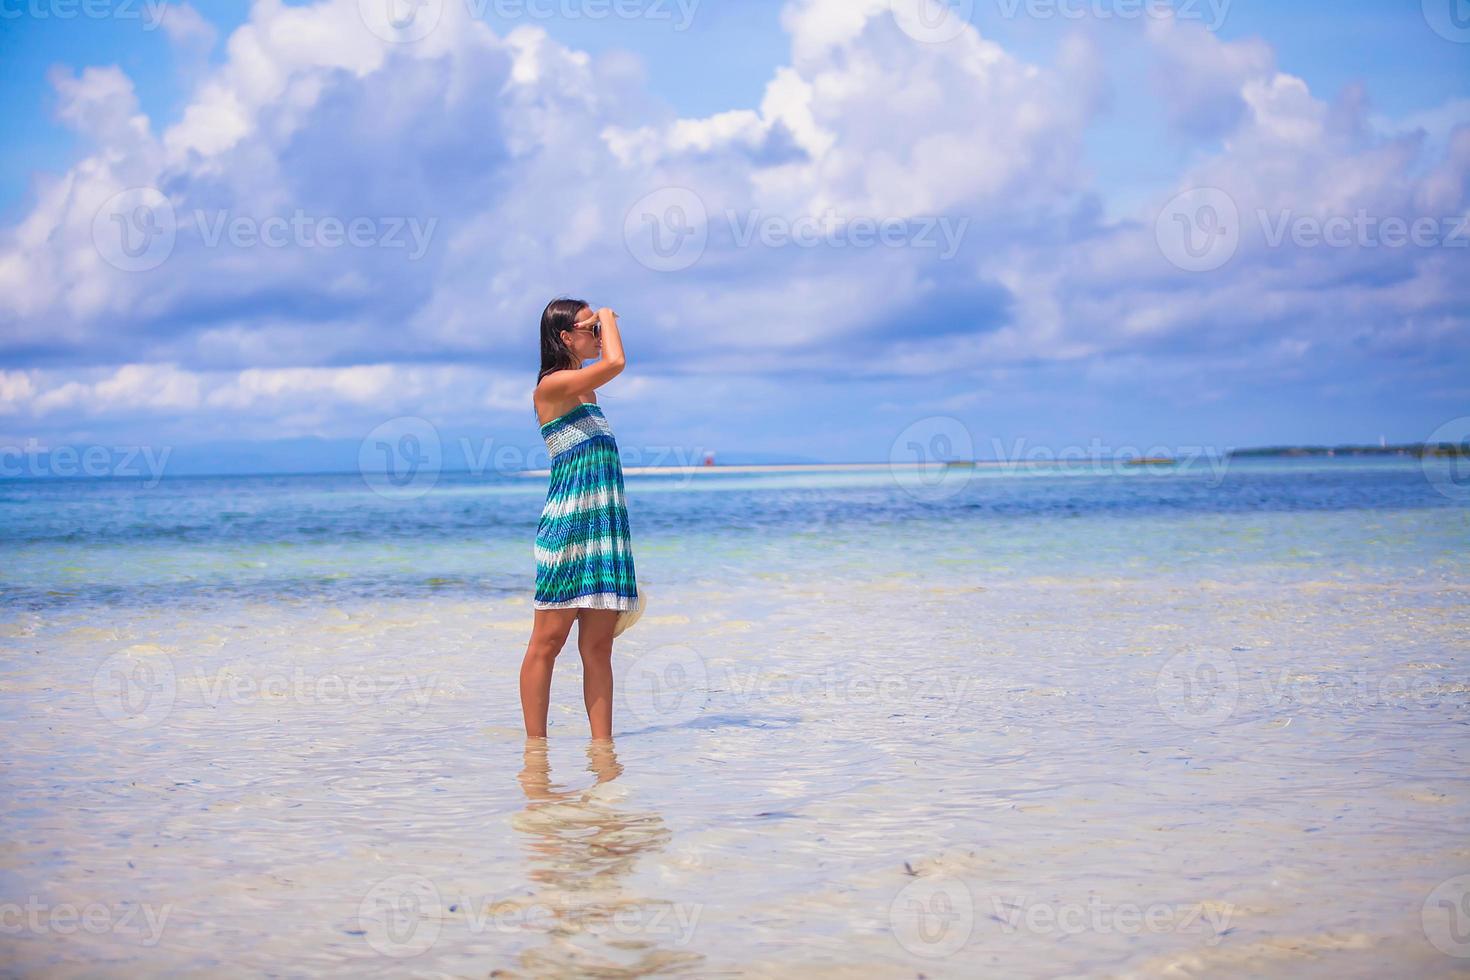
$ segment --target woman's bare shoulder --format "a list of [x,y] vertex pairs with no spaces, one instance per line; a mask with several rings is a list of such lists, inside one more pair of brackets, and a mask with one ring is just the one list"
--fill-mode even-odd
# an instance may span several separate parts
[[[558,417],[575,408],[577,404],[597,404],[595,389],[577,394],[573,394],[570,401],[565,394],[559,394],[545,387],[544,377],[533,392],[533,404],[539,420],[544,416]],[[557,371],[547,375],[548,378],[561,371]]]
[[[538,402],[547,397],[556,398],[555,394],[551,392],[551,386],[548,386],[547,381],[556,375],[565,373],[572,370],[564,368],[550,372],[539,380],[533,392],[533,399]],[[596,404],[596,389],[589,389],[583,393],[589,396],[588,400]]]

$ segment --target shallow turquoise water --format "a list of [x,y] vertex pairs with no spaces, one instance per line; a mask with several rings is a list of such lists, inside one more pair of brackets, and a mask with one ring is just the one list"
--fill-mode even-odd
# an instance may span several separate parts
[[388,499],[349,476],[0,485],[0,733],[0,913],[0,949],[14,973],[68,976],[183,974],[610,976],[1452,976],[1470,961],[1455,914],[1469,887],[1470,507],[1454,480],[1407,462],[1235,462],[1225,471],[975,471],[954,485],[880,472],[627,477],[636,556],[651,607],[616,647],[615,746],[588,746],[574,636],[558,664],[547,743],[523,739],[516,679],[531,621],[532,538],[545,483],[533,477],[444,477],[426,497]]
[[[1322,566],[1409,576],[1455,576],[1466,569],[1470,486],[1442,492],[1416,461],[1341,462],[1231,462],[1223,470],[1060,467],[982,469],[947,477],[906,478],[890,472],[629,476],[630,513],[640,574],[655,584],[714,569],[773,568],[795,573],[868,568],[1021,574],[1230,574],[1243,567],[1264,578],[1319,573]],[[545,491],[544,477],[444,475],[427,495],[403,500],[376,493],[357,475],[166,479],[155,486],[139,481],[0,482],[0,544],[5,550],[0,599],[14,606],[35,608],[101,601],[112,603],[189,602],[224,596],[263,599],[294,596],[519,595],[534,589],[531,543]]]

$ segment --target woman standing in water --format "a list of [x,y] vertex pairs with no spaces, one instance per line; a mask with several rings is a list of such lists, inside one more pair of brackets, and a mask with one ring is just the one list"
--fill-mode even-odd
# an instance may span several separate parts
[[541,318],[541,368],[532,402],[552,462],[548,492],[535,539],[536,575],[533,630],[520,673],[520,687],[527,737],[545,737],[553,667],[575,621],[578,625],[578,644],[584,670],[584,697],[593,740],[611,739],[613,683],[611,659],[614,636],[620,613],[638,608],[638,597],[621,461],[615,439],[594,392],[624,371],[625,357],[615,313],[606,307],[595,311],[581,300],[557,298],[546,307]]

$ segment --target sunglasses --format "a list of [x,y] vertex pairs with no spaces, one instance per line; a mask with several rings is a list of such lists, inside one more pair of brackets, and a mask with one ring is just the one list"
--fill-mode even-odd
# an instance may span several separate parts
[[600,322],[596,319],[580,322],[574,323],[573,330],[590,330],[594,336],[600,337]]

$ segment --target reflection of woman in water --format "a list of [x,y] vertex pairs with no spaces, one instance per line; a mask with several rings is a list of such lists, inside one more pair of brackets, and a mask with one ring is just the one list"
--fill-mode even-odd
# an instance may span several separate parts
[[[699,909],[629,894],[625,882],[641,856],[664,849],[673,835],[658,813],[617,808],[604,800],[608,793],[599,789],[623,772],[611,743],[592,742],[588,747],[588,771],[597,776],[595,785],[579,791],[552,784],[546,740],[527,739],[524,767],[518,777],[528,800],[526,807],[510,819],[513,826],[528,843],[529,879],[541,889],[523,901],[527,919],[547,929],[548,943],[520,954],[523,967],[534,976],[587,975],[641,976],[702,965],[704,957],[687,949],[697,925]],[[606,937],[596,945],[587,943],[587,933]]]
[[[584,698],[593,740],[611,739],[613,686],[612,647],[619,614],[639,606],[622,469],[617,444],[594,392],[624,371],[625,359],[615,312],[605,307],[595,311],[581,300],[555,299],[546,307],[541,320],[541,370],[532,400],[552,464],[548,492],[535,539],[536,579],[533,628],[519,677],[526,734],[533,737],[545,737],[553,667],[574,622],[578,623],[578,645],[584,671]],[[595,357],[596,363],[585,368],[582,363]]]

